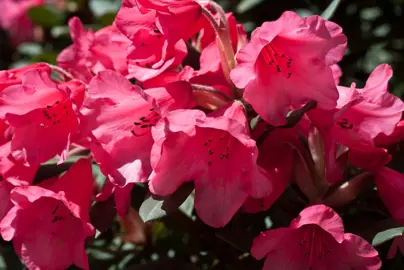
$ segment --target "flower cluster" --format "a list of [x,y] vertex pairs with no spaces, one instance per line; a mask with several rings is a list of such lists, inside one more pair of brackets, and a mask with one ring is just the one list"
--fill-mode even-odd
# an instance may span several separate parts
[[[263,269],[380,269],[381,263],[376,250],[360,236],[344,232],[343,221],[331,207],[339,207],[350,203],[368,182],[374,180],[379,194],[394,219],[404,224],[404,176],[386,166],[392,159],[387,147],[401,141],[404,136],[402,117],[404,102],[388,92],[388,82],[392,75],[392,68],[386,64],[376,67],[363,88],[357,88],[354,82],[348,87],[338,85],[342,73],[337,64],[342,58],[347,46],[347,39],[339,25],[315,15],[304,18],[288,10],[275,21],[267,22],[254,30],[250,39],[232,14],[226,14],[215,2],[191,0],[124,0],[113,24],[95,32],[85,29],[77,17],[70,19],[69,26],[73,44],[61,52],[57,59],[58,67],[42,63],[0,72],[0,172],[2,177],[0,183],[0,233],[4,240],[13,242],[15,250],[29,269],[64,269],[73,264],[89,270],[85,248],[85,239],[94,235],[95,231],[89,220],[89,209],[93,200],[101,201],[114,196],[118,214],[124,218],[128,212],[131,190],[136,183],[147,183],[151,193],[162,196],[173,194],[183,183],[193,182],[195,189],[195,209],[198,216],[207,226],[225,227],[239,210],[252,213],[268,210],[290,184],[297,186],[307,199],[308,205],[289,226],[264,232],[254,240],[251,253],[256,259],[267,258]],[[39,167],[55,157],[61,165],[75,149],[89,149],[90,156],[79,160],[64,174],[41,182],[33,181]],[[91,163],[96,162],[107,179],[100,191],[95,188]],[[404,253],[403,239],[397,238],[391,253],[399,246]],[[188,58],[193,55],[200,57],[197,66]]]

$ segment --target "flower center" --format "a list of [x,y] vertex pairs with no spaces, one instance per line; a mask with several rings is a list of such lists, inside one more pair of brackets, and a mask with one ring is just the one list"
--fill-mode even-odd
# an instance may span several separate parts
[[291,70],[292,64],[293,59],[288,57],[287,57],[285,53],[275,48],[273,44],[267,44],[263,49],[261,53],[267,65],[276,71],[276,72],[281,73],[287,78],[289,79],[290,78],[292,74]]
[[[137,47],[136,51],[137,51],[136,55],[132,55],[136,59],[135,63],[136,65],[145,68],[158,68],[162,65],[161,60],[163,56],[161,53],[161,49],[164,45],[164,41],[163,36],[159,29],[154,25],[155,28],[150,31],[147,36],[142,38],[142,40]],[[156,67],[157,63],[159,66]],[[145,42],[147,39],[147,43]]]
[[62,123],[68,118],[69,118],[69,115],[74,115],[72,108],[71,102],[67,99],[63,101],[57,101],[53,104],[52,105],[48,105],[45,109],[42,110],[43,116],[42,120],[40,122],[40,126],[41,128],[45,128],[54,127]]
[[302,241],[297,244],[297,245],[303,254],[304,257],[307,257],[308,261],[308,266],[311,267],[318,264],[318,261],[322,261],[332,254],[331,247],[326,235],[326,234],[322,229],[315,225],[306,225],[301,229],[305,229],[304,235]]
[[148,129],[156,125],[156,124],[161,118],[160,114],[156,112],[155,112],[154,108],[150,108],[149,110],[149,114],[145,116],[141,116],[138,120],[133,123],[135,128],[131,130],[131,133],[135,136],[141,136],[148,132],[144,132],[146,128],[147,129]]
[[214,162],[218,162],[223,161],[229,158],[233,143],[234,143],[234,139],[228,132],[224,131],[215,131],[213,135],[206,140],[203,145],[207,149],[208,161],[208,165],[211,166]]
[[350,121],[346,118],[343,118],[335,124],[339,125],[341,128],[346,129],[353,129],[353,124],[348,122]]

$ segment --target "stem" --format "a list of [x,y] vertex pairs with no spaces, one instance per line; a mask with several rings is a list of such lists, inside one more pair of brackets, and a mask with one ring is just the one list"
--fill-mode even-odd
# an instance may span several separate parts
[[51,69],[52,71],[56,73],[62,77],[65,82],[67,77],[70,80],[74,80],[79,81],[85,85],[88,85],[85,82],[79,79],[75,78],[72,74],[60,67],[54,65],[48,64],[47,64]]
[[233,100],[222,92],[219,91],[212,87],[204,85],[196,84],[192,84],[192,90],[195,91],[206,92],[210,92],[215,94],[221,97],[227,101],[231,101]]
[[[218,23],[211,12],[207,9],[201,5],[202,13],[205,17],[210,23],[217,37],[216,39],[219,49],[222,60],[222,66],[223,72],[227,81],[232,85],[233,84],[230,77],[230,73],[231,69],[235,66],[235,58],[234,53],[232,48],[232,44],[229,31],[229,27],[227,19],[225,14],[222,8],[217,4],[211,1],[210,3],[211,7],[215,9],[218,14],[219,12],[221,23]],[[237,97],[237,91],[233,85],[234,93],[234,96]]]
[[224,25],[225,29],[229,30],[230,29],[226,15],[223,9],[220,5],[213,1],[210,1],[209,3],[211,7],[215,9],[216,12],[220,15],[220,19],[221,21]]

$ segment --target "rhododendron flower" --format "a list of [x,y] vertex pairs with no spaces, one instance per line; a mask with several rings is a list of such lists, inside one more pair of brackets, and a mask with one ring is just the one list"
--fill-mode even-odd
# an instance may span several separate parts
[[303,19],[294,12],[287,11],[276,21],[265,23],[253,32],[250,43],[240,50],[237,56],[237,65],[231,72],[231,77],[235,85],[240,89],[245,88],[244,99],[251,104],[259,115],[270,124],[277,126],[286,124],[285,117],[291,106],[299,106],[311,100],[316,100],[319,108],[330,109],[335,108],[338,95],[330,66],[342,59],[346,46],[346,38],[339,26],[318,16],[310,16]]
[[292,220],[289,227],[270,230],[264,232],[254,240],[251,252],[252,256],[258,259],[266,258],[263,270],[276,269],[287,269],[291,270],[310,269],[359,269],[378,270],[381,266],[381,262],[378,256],[378,252],[368,243],[363,239],[356,235],[348,233],[344,233],[343,222],[336,212],[324,205],[314,205],[303,210],[296,219]]
[[64,160],[70,144],[71,136],[75,133],[78,126],[78,119],[75,113],[76,106],[72,101],[73,97],[79,101],[82,101],[84,88],[70,88],[66,85],[62,84],[58,85],[51,80],[50,73],[44,70],[30,70],[22,75],[21,84],[7,87],[0,94],[0,118],[2,118],[15,130],[11,142],[11,148],[13,157],[19,161],[23,161],[27,164],[34,165],[45,162],[56,155],[61,155],[61,160]]
[[44,4],[44,0],[26,0],[22,1],[18,0],[0,0],[0,9],[5,11],[0,18],[0,27],[8,31],[11,37],[11,39],[14,45],[18,45],[21,43],[32,40],[33,36],[33,26],[31,21],[28,15],[28,11],[31,7],[38,6]]
[[13,240],[14,249],[30,270],[45,269],[65,269],[74,264],[83,269],[89,269],[87,258],[84,247],[84,242],[87,237],[92,235],[96,232],[89,222],[89,209],[91,201],[93,185],[93,180],[90,160],[82,159],[74,164],[65,174],[46,188],[35,186],[28,186],[16,187],[11,192],[10,197],[14,206],[7,214],[0,223],[0,231],[4,240],[8,241]]
[[384,167],[375,171],[375,181],[377,188],[378,193],[383,202],[391,214],[393,218],[403,224],[404,224],[404,175],[396,171],[386,167]]
[[10,155],[11,149],[11,144],[12,143],[8,142],[0,146],[0,207],[0,221],[6,213],[11,209],[13,205],[10,199],[10,193],[12,189],[16,186],[28,185],[31,184],[39,167],[40,166],[34,166],[28,167],[19,162],[15,161]]
[[198,110],[177,110],[171,112],[152,129],[154,143],[151,154],[151,163],[154,171],[150,177],[149,189],[155,194],[164,196],[173,193],[182,183],[193,180],[195,184],[195,209],[202,220],[210,226],[219,227],[226,225],[248,197],[259,198],[269,195],[272,191],[271,184],[266,173],[256,163],[258,151],[254,140],[249,137],[244,110],[239,103],[235,102],[230,106],[224,107],[210,115]]
[[70,33],[73,43],[59,54],[57,58],[58,65],[70,72],[76,77],[84,81],[89,82],[94,75],[101,71],[106,69],[115,70],[124,75],[128,75],[128,70],[126,58],[126,51],[131,43],[124,35],[120,33],[114,25],[103,28],[94,33],[92,30],[86,31],[79,18],[73,17],[69,22]]
[[115,23],[119,30],[131,40],[133,44],[129,47],[127,56],[129,73],[129,78],[136,78],[137,80],[144,81],[155,77],[167,70],[178,68],[187,53],[186,43],[182,39],[175,42],[170,41],[162,34],[160,29],[156,26],[155,21],[156,16],[155,12],[142,13],[137,6],[131,8],[122,7],[119,12],[116,18]]
[[[155,16],[154,22],[158,30],[171,42],[176,42],[181,39],[186,40],[197,33],[205,22],[206,20],[202,14],[202,9],[198,2],[194,0],[123,0],[123,6],[128,7],[138,7],[142,14],[153,13]],[[188,22],[185,25],[184,22]]]
[[318,127],[323,134],[323,138],[326,144],[324,149],[331,149],[336,142],[350,148],[349,160],[356,166],[369,170],[373,170],[383,166],[389,161],[388,153],[382,149],[375,146],[374,139],[380,134],[390,135],[394,130],[401,117],[402,112],[404,109],[404,103],[397,97],[387,92],[388,82],[392,75],[392,68],[388,65],[384,64],[377,67],[372,73],[363,89],[356,88],[354,83],[350,88],[338,86],[339,96],[338,103],[335,110],[327,111],[316,109],[308,113],[309,116],[315,126]]
[[[368,79],[363,89],[353,88],[339,87],[340,95],[353,96],[358,96],[364,100],[348,108],[343,114],[339,116],[334,125],[332,131],[342,144],[351,147],[358,144],[358,141],[362,141],[372,143],[375,138],[380,134],[390,135],[394,130],[401,117],[402,111],[404,111],[404,104],[400,98],[388,92],[388,82],[392,75],[392,68],[386,64],[377,66]],[[343,103],[337,107],[341,107],[351,101],[347,99]],[[351,91],[355,91],[357,93],[350,94]]]
[[380,134],[374,139],[375,144],[378,146],[389,146],[398,143],[404,139],[404,122],[403,120],[399,122],[398,122],[394,130],[390,135]]
[[[95,159],[100,165],[101,169],[109,178],[116,185],[122,188],[130,186],[125,190],[129,191],[135,182],[146,181],[151,172],[150,161],[150,152],[153,142],[151,129],[161,117],[171,110],[193,107],[191,87],[187,82],[178,82],[169,84],[164,87],[148,89],[144,91],[130,83],[125,77],[114,71],[102,71],[90,81],[88,94],[90,98],[85,106],[83,122],[86,127],[90,129],[95,139],[91,149]],[[125,199],[124,201],[117,210],[122,214],[127,209]],[[128,191],[126,196],[120,196],[121,201],[130,195]]]
[[49,73],[51,72],[51,70],[48,64],[44,63],[37,63],[29,65],[23,67],[7,70],[0,71],[0,91],[9,86],[17,84],[21,84],[22,80],[21,82],[22,75],[26,72],[30,70],[43,70]]

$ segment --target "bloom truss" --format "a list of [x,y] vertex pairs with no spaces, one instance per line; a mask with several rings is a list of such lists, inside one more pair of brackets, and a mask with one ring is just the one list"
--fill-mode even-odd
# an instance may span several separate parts
[[[339,25],[315,15],[304,18],[291,11],[284,12],[277,20],[265,23],[253,31],[250,39],[231,13],[226,13],[215,2],[191,0],[124,0],[112,25],[95,32],[85,29],[77,17],[70,19],[69,26],[73,43],[59,54],[56,66],[40,63],[17,69],[0,71],[0,174],[0,233],[4,240],[13,242],[15,250],[29,269],[64,269],[73,264],[83,269],[89,269],[85,246],[86,237],[93,237],[95,231],[89,220],[89,209],[93,199],[104,200],[114,195],[117,212],[123,219],[127,215],[132,187],[137,183],[146,183],[151,193],[162,196],[173,194],[184,183],[192,181],[195,189],[195,210],[200,219],[208,225],[216,228],[226,226],[238,211],[253,213],[267,210],[283,193],[289,184],[297,186],[307,199],[308,205],[287,228],[278,228],[264,232],[254,240],[250,254],[257,259],[267,258],[263,269],[380,269],[381,263],[376,250],[360,236],[344,232],[343,219],[331,208],[348,204],[372,178],[382,200],[394,219],[404,224],[404,176],[386,166],[391,159],[388,147],[400,141],[404,136],[402,117],[404,102],[388,92],[388,82],[392,75],[392,68],[386,64],[376,67],[363,88],[338,85],[342,73],[337,64],[342,58],[347,47],[347,39]],[[78,148],[92,151],[88,158],[80,159],[64,174],[38,183],[33,181],[40,165],[55,158],[60,165]],[[95,194],[91,162],[98,164],[107,179],[102,189]],[[28,5],[13,5],[16,17],[30,25],[25,15]],[[188,66],[184,60],[191,51],[200,55],[198,66]],[[404,250],[403,239],[397,238],[390,253]],[[346,170],[358,167],[362,173],[347,179]],[[14,36],[16,44],[28,36],[28,31],[23,37]],[[291,178],[291,171],[299,171],[298,177]],[[30,1],[32,5],[40,5],[42,1]]]

